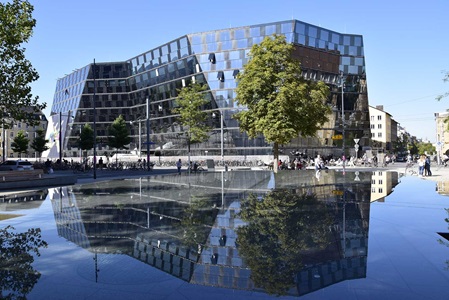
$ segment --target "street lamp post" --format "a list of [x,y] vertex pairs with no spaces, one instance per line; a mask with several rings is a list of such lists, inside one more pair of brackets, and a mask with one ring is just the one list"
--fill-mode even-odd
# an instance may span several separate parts
[[346,154],[345,153],[345,124],[344,105],[344,83],[343,72],[340,72],[341,80],[341,87],[342,107],[341,117],[342,121],[342,155]]
[[95,58],[93,61],[93,80],[94,84],[93,103],[93,139],[94,137],[93,144],[93,149],[94,153],[93,162],[93,179],[96,179],[97,176],[96,171],[96,140],[97,136],[96,127],[96,69]]
[[148,171],[152,170],[150,168],[150,120],[149,101],[149,97],[147,97],[146,100],[146,127],[147,125],[146,137],[147,141],[146,145],[147,151],[147,169]]
[[[220,110],[219,115],[220,113],[220,146],[221,162],[224,167],[224,138],[223,131],[224,123],[223,118],[223,114]],[[214,112],[213,115],[214,119],[216,116],[216,115]]]
[[[139,156],[139,160],[141,157],[141,121],[143,121],[140,118],[135,121],[138,121],[138,146]],[[134,121],[131,121],[130,124],[133,125],[134,123]]]
[[60,164],[62,161],[62,147],[62,124],[61,126],[62,120],[62,112],[59,112],[59,149],[59,158]]
[[6,148],[6,144],[5,140],[6,138],[5,133],[6,135],[5,129],[3,124],[2,129],[2,162],[5,162],[6,158],[6,154],[5,152]]

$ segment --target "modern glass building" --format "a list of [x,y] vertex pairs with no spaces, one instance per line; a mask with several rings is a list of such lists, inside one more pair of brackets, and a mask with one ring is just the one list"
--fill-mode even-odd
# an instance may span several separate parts
[[[238,107],[235,99],[236,75],[242,71],[248,60],[248,53],[253,45],[261,42],[265,37],[277,34],[286,35],[287,41],[297,46],[294,54],[301,63],[304,78],[323,81],[329,85],[332,92],[328,100],[333,110],[330,120],[312,139],[299,137],[281,148],[285,153],[296,151],[312,154],[341,155],[343,148],[348,155],[354,155],[354,139],[359,139],[360,150],[369,144],[370,134],[363,37],[355,34],[344,34],[295,20],[278,22],[188,34],[122,62],[109,62],[91,63],[58,80],[52,106],[53,119],[47,134],[53,144],[49,153],[59,153],[59,140],[61,140],[64,157],[79,157],[78,138],[81,127],[87,122],[93,125],[95,116],[95,124],[98,140],[97,150],[99,155],[111,151],[106,144],[108,127],[119,115],[123,116],[129,125],[132,141],[129,149],[141,149],[145,154],[147,130],[149,130],[151,144],[149,153],[159,155],[162,147],[162,156],[174,156],[187,155],[187,142],[173,112],[178,90],[194,82],[206,84],[208,88],[207,97],[211,103],[204,109],[209,113],[211,130],[208,141],[191,146],[192,155],[220,155],[222,148],[225,156],[236,155],[272,155],[272,146],[261,137],[252,140],[239,131],[239,125],[232,115],[245,107]],[[147,129],[147,117],[151,125]],[[147,102],[149,106],[149,115],[147,111]],[[61,132],[62,138],[57,138]]]

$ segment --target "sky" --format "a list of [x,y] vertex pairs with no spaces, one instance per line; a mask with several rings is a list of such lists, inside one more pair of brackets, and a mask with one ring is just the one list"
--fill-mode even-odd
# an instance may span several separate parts
[[33,16],[37,22],[33,36],[26,46],[26,55],[40,75],[40,79],[32,84],[32,93],[40,97],[40,101],[48,104],[44,113],[49,116],[57,79],[93,62],[123,61],[187,34],[219,29],[295,19],[338,32],[363,35],[369,104],[373,106],[382,105],[387,112],[413,136],[436,143],[435,113],[445,112],[449,107],[449,97],[437,102],[437,96],[449,91],[449,82],[443,82],[445,72],[449,72],[449,19],[449,0],[410,1],[400,0],[307,0],[228,0],[224,1],[196,0],[185,1],[135,0],[124,1],[106,0],[28,0],[34,7]]

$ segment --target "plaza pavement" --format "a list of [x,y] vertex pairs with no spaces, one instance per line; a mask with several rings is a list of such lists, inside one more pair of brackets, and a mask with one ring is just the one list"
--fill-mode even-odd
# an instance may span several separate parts
[[[95,180],[92,171],[84,173],[74,173],[70,170],[63,171],[57,170],[52,174],[45,174],[44,177],[52,184],[47,186],[46,183],[38,183],[34,180],[28,180],[24,185],[19,188],[11,186],[9,188],[5,182],[2,191],[11,191],[26,190],[64,185],[62,182],[67,182],[67,178],[60,178],[63,176],[71,176],[69,181],[81,184],[99,182],[106,180],[130,178],[136,178],[150,176],[177,174],[177,167],[159,167],[155,166],[153,170],[115,170],[97,169]],[[406,162],[398,162],[394,164],[390,164],[386,167],[346,167],[346,172],[365,171],[387,170],[399,172],[401,176],[417,176],[419,167],[415,164],[412,168],[406,168]],[[449,167],[433,165],[431,165],[432,176],[420,178],[427,180],[431,180],[437,182],[449,182]],[[267,167],[229,167],[227,171],[246,170],[267,170]],[[342,170],[342,166],[328,167],[332,169]],[[214,171],[224,171],[224,167],[216,167]],[[182,171],[182,176],[187,176],[187,171],[184,167]],[[298,171],[282,170],[278,172],[304,172]],[[308,168],[314,170],[314,167]]]
[[[177,170],[176,167],[157,167],[156,165],[152,171],[144,170],[101,170],[97,169],[96,175],[96,179],[93,179],[93,171],[85,173],[77,173],[75,174],[71,171],[55,171],[56,175],[78,176],[77,184],[114,179],[118,179],[148,176],[176,174]],[[410,168],[406,168],[406,162],[397,162],[393,164],[390,164],[386,167],[346,167],[347,172],[358,171],[363,171],[386,170],[395,171],[406,176],[417,176],[418,172],[418,167],[416,164]],[[431,165],[432,176],[422,177],[424,180],[441,181],[449,181],[449,167],[433,165]],[[250,168],[246,167],[230,167],[228,171],[242,170],[246,170],[250,169],[255,170],[266,170],[266,167],[256,167]],[[215,171],[224,171],[224,168],[216,166]],[[330,167],[330,169],[342,169],[341,165],[336,167]],[[184,167],[181,175],[186,175],[187,171]],[[300,172],[298,171],[279,171],[282,172]]]

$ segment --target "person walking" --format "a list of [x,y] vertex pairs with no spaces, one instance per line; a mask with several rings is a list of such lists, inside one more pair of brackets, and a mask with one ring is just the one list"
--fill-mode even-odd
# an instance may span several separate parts
[[426,156],[425,157],[424,174],[424,176],[432,176],[432,173],[430,169],[430,158],[428,155]]
[[423,155],[422,154],[418,160],[418,175],[422,177],[424,174],[425,160],[425,156]]
[[317,179],[318,177],[318,176],[323,166],[323,162],[320,155],[317,155],[317,156],[314,161],[315,168]]
[[176,164],[178,172],[178,175],[181,175],[181,171],[182,163],[181,159],[179,159]]
[[104,158],[100,157],[99,162],[99,169],[102,170],[103,168],[103,159]]

